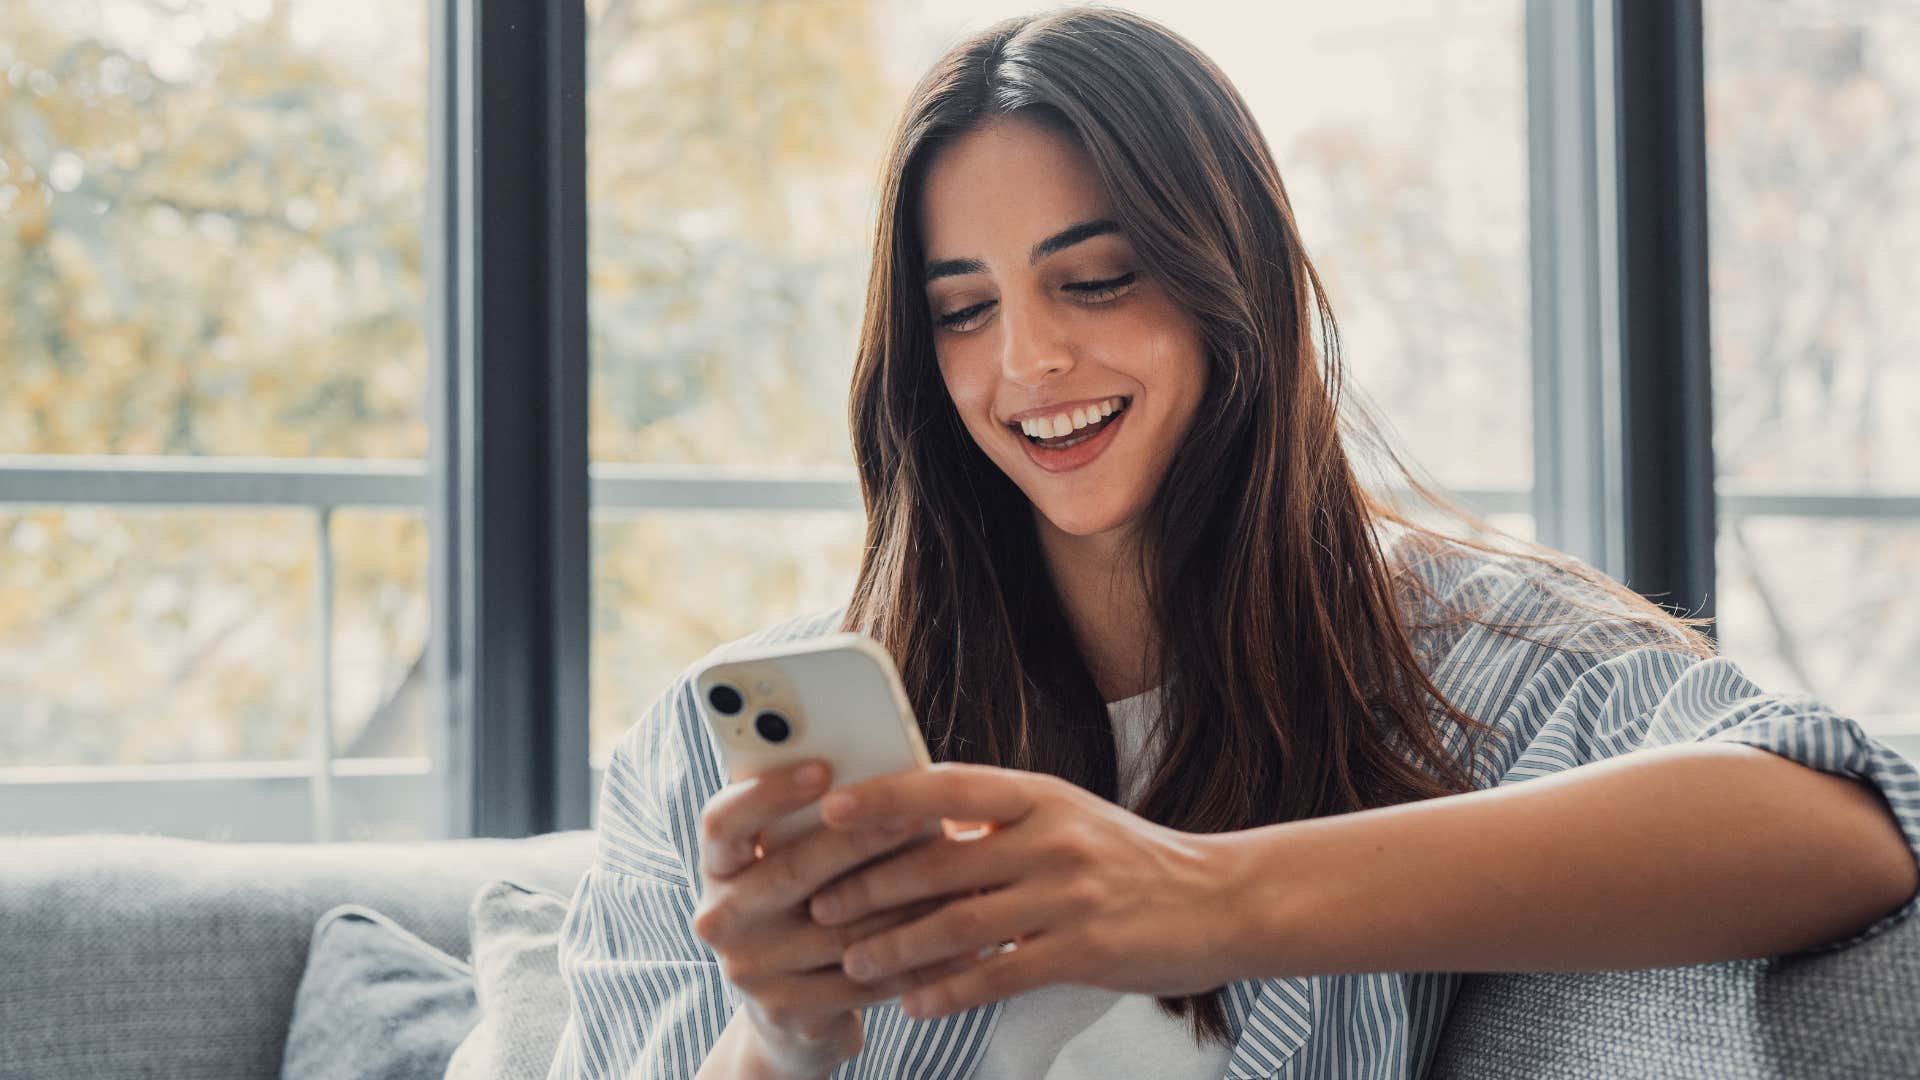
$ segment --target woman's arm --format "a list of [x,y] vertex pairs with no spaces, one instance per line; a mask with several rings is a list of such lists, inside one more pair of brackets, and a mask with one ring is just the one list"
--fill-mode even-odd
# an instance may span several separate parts
[[1878,791],[1866,783],[1810,768],[1757,748],[1730,742],[1658,747],[1520,783],[1434,800],[1210,837],[1236,901],[1219,907],[1229,938],[1245,942],[1243,977],[1389,971],[1607,970],[1677,965],[1791,953],[1856,932],[1909,900],[1920,883],[1920,866]]
[[1920,911],[1920,772],[1907,760],[1809,697],[1763,694],[1730,663],[1648,648],[1597,661],[1559,651],[1530,666],[1476,656],[1469,670],[1508,687],[1487,739],[1464,749],[1479,790],[1438,799],[1227,833],[1191,834],[1157,826],[1056,778],[957,764],[851,784],[822,801],[827,823],[845,829],[903,814],[996,824],[986,839],[918,849],[868,867],[813,897],[814,920],[834,925],[928,897],[959,897],[925,918],[853,944],[842,963],[854,979],[886,978],[1012,939],[1020,944],[901,999],[908,1016],[939,1016],[1049,983],[1068,982],[1157,995],[1192,993],[1244,979],[1377,971],[1631,969],[1851,947]]
[[1882,789],[1736,741],[1716,740],[1650,748],[1465,794],[1229,833],[1192,834],[1159,827],[1052,776],[952,763],[848,785],[821,804],[829,826],[853,829],[902,814],[995,824],[984,839],[930,844],[875,863],[813,896],[814,919],[832,926],[931,897],[955,898],[924,918],[858,941],[842,955],[846,973],[860,980],[891,978],[988,949],[988,955],[901,999],[907,1015],[922,1019],[956,1012],[1042,985],[1067,982],[1156,995],[1188,994],[1242,980],[1339,973],[1453,970],[1601,970],[1667,966],[1840,947],[1884,929],[1912,909],[1920,867],[1911,805],[1920,785],[1911,766],[1874,743],[1842,744],[1824,719],[1776,733],[1746,725],[1739,733],[1795,745],[1811,759],[1833,762],[1865,755]]

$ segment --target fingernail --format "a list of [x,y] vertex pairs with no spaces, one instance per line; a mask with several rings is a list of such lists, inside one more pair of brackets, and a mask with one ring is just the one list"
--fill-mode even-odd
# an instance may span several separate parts
[[804,765],[795,772],[794,779],[798,787],[804,790],[814,789],[822,785],[827,778],[827,769],[821,764],[816,762]]
[[873,963],[870,957],[858,949],[847,951],[844,957],[844,966],[847,974],[852,978],[863,980],[871,976],[873,969]]
[[816,920],[831,922],[839,917],[840,911],[840,903],[836,898],[826,895],[816,895],[813,899],[811,904],[812,912]]
[[821,804],[822,813],[833,818],[844,818],[852,814],[857,808],[857,799],[851,794],[843,791],[834,793],[826,797]]

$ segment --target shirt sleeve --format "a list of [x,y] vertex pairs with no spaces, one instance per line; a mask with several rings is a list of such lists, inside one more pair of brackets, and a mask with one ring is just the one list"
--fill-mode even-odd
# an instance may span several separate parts
[[[1916,859],[1920,861],[1920,775],[1913,763],[1865,732],[1856,720],[1838,714],[1810,696],[1764,693],[1727,657],[1704,658],[1660,642],[1656,632],[1604,622],[1583,628],[1572,651],[1511,644],[1486,668],[1492,680],[1519,686],[1495,723],[1497,734],[1475,758],[1479,785],[1514,783],[1642,749],[1692,742],[1718,741],[1748,744],[1814,769],[1866,781],[1881,793]],[[1920,894],[1857,934],[1800,951],[1797,955],[1836,951],[1875,936],[1909,917],[1920,904]],[[1605,646],[1636,638],[1642,643],[1612,650]]]
[[681,678],[616,746],[603,782],[599,803],[596,856],[577,888],[560,932],[558,962],[570,1009],[547,1080],[647,1080],[695,1077],[733,1013],[737,993],[724,979],[716,956],[690,929],[697,901],[697,827],[707,796],[721,785],[705,740],[690,744],[697,721],[689,680]]

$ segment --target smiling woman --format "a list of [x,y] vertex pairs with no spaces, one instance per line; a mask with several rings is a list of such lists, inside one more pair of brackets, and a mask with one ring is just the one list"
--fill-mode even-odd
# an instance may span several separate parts
[[[1057,113],[1034,109],[997,119],[928,155],[918,226],[928,257],[925,291],[935,322],[934,349],[949,396],[975,442],[1038,511],[1034,519],[1048,542],[1088,564],[1111,565],[1192,423],[1208,374],[1201,330],[1141,263],[1088,155]],[[1111,419],[1083,436],[1103,402],[1124,401],[1125,435]],[[1011,435],[1021,420],[1032,420],[1035,432]]]
[[[603,798],[601,855],[579,891],[562,936],[574,1007],[554,1075],[1029,1078],[1274,1076],[1320,1077],[1417,1074],[1433,1051],[1459,971],[1653,966],[1850,945],[1910,914],[1920,870],[1920,772],[1815,701],[1764,695],[1692,628],[1571,557],[1518,542],[1486,544],[1483,524],[1428,495],[1448,529],[1421,526],[1360,485],[1348,447],[1380,441],[1364,423],[1342,424],[1339,334],[1265,140],[1231,85],[1193,45],[1150,20],[1104,8],[1074,8],[1006,21],[956,46],[913,90],[887,159],[850,414],[868,525],[859,577],[845,608],[769,627],[756,644],[851,630],[875,638],[893,658],[936,765],[832,789],[823,768],[722,777],[683,677],[616,747]],[[756,842],[768,823],[819,798],[827,827],[771,849]],[[977,833],[909,839],[927,817],[985,824]]]

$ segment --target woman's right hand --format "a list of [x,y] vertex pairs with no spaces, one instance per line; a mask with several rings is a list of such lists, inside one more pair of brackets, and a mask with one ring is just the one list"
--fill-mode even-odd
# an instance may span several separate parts
[[[909,845],[922,823],[913,821],[893,830],[811,830],[776,850],[757,855],[759,835],[779,818],[818,799],[831,784],[825,763],[807,762],[775,769],[722,788],[703,807],[701,831],[701,897],[691,927],[716,953],[724,976],[742,992],[755,1036],[757,1056],[785,1077],[810,1078],[824,1075],[859,1051],[865,1038],[859,1008],[896,996],[946,971],[929,971],[871,985],[853,981],[839,968],[843,951],[854,942],[927,913],[941,905],[937,900],[878,913],[846,926],[820,927],[807,910],[810,897],[833,880],[881,855]],[[820,766],[811,783],[803,771],[808,763]]]

